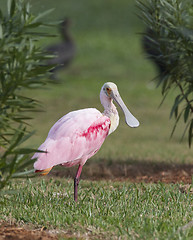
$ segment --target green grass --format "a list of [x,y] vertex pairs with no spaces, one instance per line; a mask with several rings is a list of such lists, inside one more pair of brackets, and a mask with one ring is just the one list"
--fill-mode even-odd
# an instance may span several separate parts
[[76,204],[73,200],[73,181],[57,179],[37,180],[33,179],[10,184],[9,190],[19,191],[11,195],[5,195],[1,197],[0,214],[0,218],[5,219],[14,219],[21,224],[32,224],[37,227],[43,226],[49,229],[55,228],[64,230],[72,233],[76,236],[85,236],[86,233],[90,238],[99,239],[130,239],[193,239],[193,229],[190,228],[180,231],[182,227],[192,220],[193,216],[193,195],[189,186],[186,191],[182,191],[184,185],[146,184],[132,184],[128,182],[117,183],[109,181],[107,182],[101,181],[97,182],[81,181],[79,191],[79,200]]

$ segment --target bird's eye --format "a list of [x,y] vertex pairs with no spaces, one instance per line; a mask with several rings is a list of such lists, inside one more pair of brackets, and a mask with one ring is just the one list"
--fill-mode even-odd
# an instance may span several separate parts
[[111,91],[112,91],[110,87],[106,87],[106,93],[109,97],[111,95]]

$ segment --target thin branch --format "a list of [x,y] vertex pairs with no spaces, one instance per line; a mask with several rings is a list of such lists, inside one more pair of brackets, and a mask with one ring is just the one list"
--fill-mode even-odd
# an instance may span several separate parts
[[187,96],[184,92],[184,90],[180,83],[176,80],[175,81],[181,92],[183,96],[187,103],[190,107],[191,112],[193,113],[193,106],[192,106],[190,101],[189,100]]

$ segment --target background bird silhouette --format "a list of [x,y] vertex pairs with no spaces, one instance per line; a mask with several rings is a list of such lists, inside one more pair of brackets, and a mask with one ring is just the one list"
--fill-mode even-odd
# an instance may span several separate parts
[[76,53],[76,47],[74,42],[69,32],[70,22],[69,18],[65,18],[60,25],[59,28],[60,33],[62,40],[60,43],[55,44],[51,45],[46,48],[46,52],[56,56],[48,60],[46,64],[49,65],[57,65],[49,72],[52,72],[53,73],[51,77],[54,78],[56,78],[56,72],[61,69],[65,68],[70,64],[74,57]]

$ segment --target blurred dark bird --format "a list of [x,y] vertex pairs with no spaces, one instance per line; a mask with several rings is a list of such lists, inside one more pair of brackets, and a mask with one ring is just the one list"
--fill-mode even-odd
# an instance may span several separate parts
[[56,64],[58,66],[56,66],[50,71],[53,73],[52,78],[56,78],[56,72],[61,69],[65,68],[70,64],[74,57],[76,53],[76,47],[74,42],[69,32],[70,20],[67,18],[65,18],[63,22],[60,24],[59,29],[62,40],[62,42],[60,43],[55,44],[51,45],[46,48],[46,52],[56,56],[48,60],[46,64],[48,65],[52,65]]
[[160,77],[164,75],[168,72],[167,69],[167,65],[163,60],[163,55],[161,51],[159,41],[158,43],[158,38],[153,30],[149,28],[147,28],[142,39],[142,45],[146,55],[148,59],[152,60],[156,66],[158,70],[159,74]]

